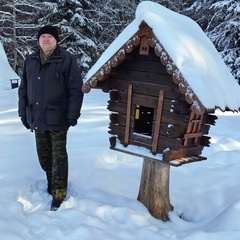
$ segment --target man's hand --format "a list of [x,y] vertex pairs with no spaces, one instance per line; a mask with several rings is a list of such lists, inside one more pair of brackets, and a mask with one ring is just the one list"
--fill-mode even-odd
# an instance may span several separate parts
[[27,122],[26,116],[22,116],[21,119],[22,124],[28,129],[30,129],[30,126]]
[[71,126],[75,126],[77,124],[77,120],[75,119],[67,119],[67,127],[69,128]]

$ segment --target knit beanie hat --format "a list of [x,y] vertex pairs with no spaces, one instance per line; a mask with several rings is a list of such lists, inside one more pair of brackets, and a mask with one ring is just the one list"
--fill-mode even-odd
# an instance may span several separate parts
[[53,36],[56,40],[58,43],[59,38],[58,33],[58,31],[56,27],[49,25],[47,25],[43,27],[39,30],[38,35],[38,41],[39,39],[42,34],[49,34]]

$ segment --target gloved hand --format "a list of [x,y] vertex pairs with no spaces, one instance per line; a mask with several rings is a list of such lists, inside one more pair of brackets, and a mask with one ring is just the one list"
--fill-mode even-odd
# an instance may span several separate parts
[[75,126],[77,124],[77,120],[75,119],[67,119],[67,127],[69,128],[71,126]]
[[23,125],[28,129],[30,129],[30,126],[27,122],[26,116],[22,116],[21,119]]

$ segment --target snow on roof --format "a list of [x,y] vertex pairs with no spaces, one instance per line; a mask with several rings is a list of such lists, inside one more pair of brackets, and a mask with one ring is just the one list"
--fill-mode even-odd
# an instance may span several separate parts
[[9,64],[5,51],[0,41],[0,89],[10,89],[11,87],[10,79],[19,79],[19,77],[13,70]]
[[181,73],[184,79],[201,102],[206,109],[214,109],[218,107],[223,110],[227,107],[233,110],[238,110],[240,106],[240,87],[237,82],[233,77],[222,59],[210,40],[205,34],[196,22],[187,17],[172,11],[156,3],[149,1],[143,1],[137,7],[135,15],[135,20],[128,25],[106,50],[86,75],[86,81],[97,72],[138,30],[142,21],[146,22],[169,55]]

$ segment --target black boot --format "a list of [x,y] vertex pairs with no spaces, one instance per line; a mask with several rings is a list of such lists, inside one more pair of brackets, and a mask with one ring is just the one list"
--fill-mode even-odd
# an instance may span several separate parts
[[53,199],[51,206],[51,210],[50,208],[51,211],[56,211],[60,206],[62,202],[62,200],[59,200]]

